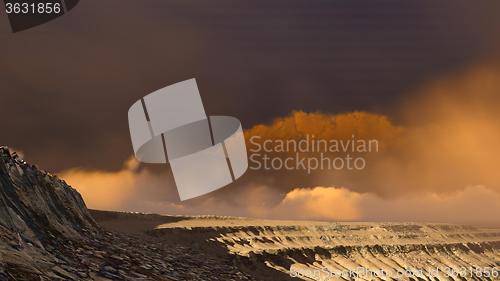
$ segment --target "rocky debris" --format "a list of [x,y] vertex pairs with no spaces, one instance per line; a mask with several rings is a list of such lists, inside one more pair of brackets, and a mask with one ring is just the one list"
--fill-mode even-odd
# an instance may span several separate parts
[[166,280],[253,280],[248,276],[240,271],[231,255],[215,255],[209,251],[200,250],[196,245],[171,243],[167,240],[140,233],[134,234],[104,230],[96,223],[79,193],[60,179],[27,163],[5,147],[0,147],[0,280]]
[[[44,249],[38,249],[33,246],[24,245],[20,251],[10,245],[0,247],[0,280],[165,280],[255,280],[240,271],[229,254],[222,257],[212,255],[184,245],[174,245],[146,235],[132,235],[103,231],[99,234],[83,232],[84,239],[72,240],[57,238],[44,242]],[[1,241],[14,242],[17,238],[13,234],[9,237],[2,237]]]
[[[174,245],[156,238],[145,235],[133,235],[104,231],[98,236],[93,236],[90,232],[87,236],[92,238],[79,242],[53,240],[46,248],[54,256],[58,257],[57,266],[51,269],[55,275],[72,280],[94,280],[100,277],[115,280],[252,280],[240,272],[230,259],[229,254],[225,259],[200,252],[195,249],[181,245]],[[65,270],[61,272],[60,268]]]

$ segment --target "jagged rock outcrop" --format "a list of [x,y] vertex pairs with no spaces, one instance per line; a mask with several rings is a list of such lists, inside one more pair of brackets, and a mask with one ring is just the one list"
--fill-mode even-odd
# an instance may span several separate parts
[[0,147],[0,225],[30,240],[42,240],[55,236],[73,238],[79,238],[82,229],[92,230],[97,228],[97,225],[87,209],[83,200],[79,193],[60,179],[53,175],[25,162],[17,156],[16,152],[11,152],[7,147]]
[[[0,147],[0,281],[9,280],[19,281],[24,280],[52,281],[57,280],[149,280],[160,281],[183,280],[253,280],[232,264],[231,257],[220,248],[218,254],[214,256],[214,251],[201,248],[205,241],[201,241],[193,246],[190,240],[183,244],[170,243],[170,239],[158,239],[140,232],[132,234],[106,230],[98,225],[77,191],[55,176],[27,163],[5,147]],[[132,229],[136,226],[151,228],[155,227],[147,217],[130,214],[124,224],[123,229]],[[115,217],[114,213],[93,211],[95,217],[106,220]],[[163,223],[177,219],[155,216],[153,221],[158,219]]]
[[25,162],[16,153],[11,151],[6,147],[0,147],[0,280],[63,280],[74,279],[69,271],[62,268],[63,264],[68,265],[71,260],[58,254],[61,249],[72,249],[80,242],[86,244],[90,237],[97,236],[101,230],[90,214],[80,194],[62,180],[51,174]]

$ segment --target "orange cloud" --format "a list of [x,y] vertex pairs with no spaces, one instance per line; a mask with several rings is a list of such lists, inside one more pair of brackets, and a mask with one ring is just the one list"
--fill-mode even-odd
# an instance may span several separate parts
[[245,135],[248,140],[252,136],[260,136],[264,139],[297,139],[305,137],[307,135],[313,135],[319,139],[350,139],[353,134],[362,139],[367,139],[374,138],[384,142],[390,141],[398,137],[402,133],[403,128],[394,125],[387,116],[363,112],[355,112],[340,114],[326,114],[318,112],[308,113],[301,111],[296,111],[287,116],[282,118],[278,118],[271,124],[267,125],[261,124],[245,131]]
[[[363,193],[370,192],[387,197],[395,197],[408,193],[430,192],[447,193],[462,190],[468,186],[482,185],[500,192],[500,175],[497,171],[500,158],[500,114],[497,107],[500,102],[500,70],[479,68],[466,73],[431,83],[423,88],[401,107],[404,122],[397,125],[386,116],[362,112],[339,114],[307,113],[298,111],[267,125],[258,125],[244,132],[248,140],[253,136],[260,136],[260,141],[279,139],[300,139],[307,135],[313,135],[318,139],[349,139],[353,134],[359,139],[375,139],[379,141],[380,152],[365,155],[367,168],[361,171],[340,171],[324,170],[316,171],[310,175],[295,171],[278,173],[279,182],[273,184],[285,192],[293,186],[342,186],[350,190]],[[268,172],[254,174],[254,178],[273,177]]]
[[[340,114],[309,113],[298,111],[276,120],[270,124],[260,124],[244,132],[247,140],[253,136],[260,136],[264,139],[299,139],[311,134],[320,139],[349,139],[354,135],[361,139],[377,139],[380,144],[380,151],[367,155],[367,168],[361,171],[339,171],[323,170],[308,174],[295,171],[250,171],[235,184],[206,196],[187,202],[179,203],[172,177],[165,176],[167,167],[160,173],[152,172],[150,168],[138,167],[138,163],[131,160],[119,171],[112,172],[75,169],[63,172],[61,176],[78,189],[91,208],[181,214],[208,214],[284,218],[344,220],[490,221],[495,219],[492,214],[499,214],[500,175],[497,171],[500,158],[500,115],[496,106],[500,103],[500,70],[490,69],[478,69],[467,73],[435,82],[422,88],[409,102],[401,106],[405,121],[397,125],[386,116],[364,112],[356,112]],[[294,187],[316,187],[311,189],[303,189]]]
[[137,178],[134,172],[134,166],[135,164],[133,160],[129,160],[124,166],[124,169],[116,172],[111,172],[75,169],[65,171],[59,175],[79,191],[84,199],[88,207],[97,209],[108,210],[112,210],[121,209],[123,203],[129,201],[133,192],[134,187],[137,182]]
[[163,212],[167,208],[174,210],[182,209],[181,206],[171,203],[177,201],[177,195],[171,179],[167,177],[164,173],[156,173],[146,169],[140,169],[140,163],[131,156],[124,164],[122,169],[118,171],[108,171],[77,169],[73,169],[61,172],[59,176],[79,191],[84,199],[89,208],[105,210],[131,211],[152,212]]
[[500,193],[494,191],[482,186],[475,186],[450,194],[444,195],[431,192],[401,196],[397,198],[384,198],[371,193],[362,194],[350,191],[344,188],[325,187],[305,188],[297,188],[288,193],[279,205],[269,210],[267,215],[277,218],[290,218],[341,221],[399,221],[432,222],[471,223],[499,224],[500,220],[497,215],[500,211]]
[[344,188],[335,188],[318,187],[311,189],[304,189],[300,188],[290,191],[273,211],[273,213],[283,217],[286,215],[298,219],[309,219],[334,220],[359,220],[363,218],[359,208],[360,203],[363,198],[363,195],[348,190]]

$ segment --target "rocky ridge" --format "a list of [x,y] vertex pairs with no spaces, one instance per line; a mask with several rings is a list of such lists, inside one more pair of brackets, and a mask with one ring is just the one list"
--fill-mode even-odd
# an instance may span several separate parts
[[0,225],[17,233],[25,239],[36,241],[48,239],[53,236],[76,238],[80,237],[80,231],[84,229],[95,230],[98,226],[88,211],[82,198],[78,192],[63,181],[55,176],[32,165],[27,163],[18,156],[16,152],[11,152],[5,147],[0,147]]
[[[214,249],[206,252],[204,240],[197,244],[187,243],[170,243],[169,240],[159,239],[141,232],[129,233],[104,229],[98,225],[78,192],[60,179],[53,175],[25,162],[14,152],[5,147],[0,147],[0,280],[161,280],[253,280],[250,276],[240,271],[229,254]],[[100,218],[109,216],[113,217],[114,213],[93,211],[93,215]],[[148,222],[141,219],[140,223]]]

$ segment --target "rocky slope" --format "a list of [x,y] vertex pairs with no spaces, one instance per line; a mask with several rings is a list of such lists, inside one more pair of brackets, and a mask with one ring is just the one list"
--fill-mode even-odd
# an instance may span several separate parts
[[[135,222],[141,231],[109,231],[100,227],[95,221],[78,192],[58,178],[27,163],[4,147],[0,147],[0,280],[165,280],[253,280],[250,276],[243,273],[233,264],[233,260],[229,254],[216,250],[204,251],[204,241],[194,245],[190,242],[186,244],[174,244],[166,240],[143,234],[142,230],[152,228],[147,217],[132,215],[136,221],[127,220],[126,230],[132,230]],[[102,220],[114,218],[115,213],[94,211],[93,215]],[[161,219],[162,224],[171,220]]]
[[51,269],[57,264],[58,258],[51,253],[51,246],[59,241],[81,240],[84,233],[96,233],[98,228],[96,223],[88,211],[83,200],[78,192],[56,177],[20,159],[17,154],[4,147],[0,147],[0,280],[27,279],[32,279],[45,274],[51,279],[52,273]]
[[82,198],[78,192],[61,180],[47,172],[27,163],[18,157],[15,152],[11,153],[6,147],[0,147],[0,225],[10,230],[18,233],[24,238],[36,241],[46,239],[51,236],[69,237],[74,238],[79,237],[81,229],[95,230],[97,225],[88,211]]

